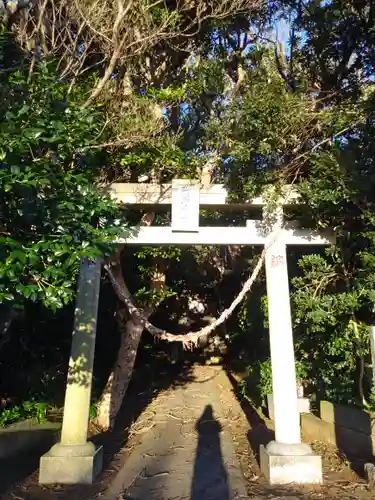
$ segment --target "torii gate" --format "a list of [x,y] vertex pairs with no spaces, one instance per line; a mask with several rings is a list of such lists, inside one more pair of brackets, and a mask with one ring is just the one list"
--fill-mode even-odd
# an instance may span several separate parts
[[[299,228],[294,224],[283,224],[283,207],[297,201],[298,195],[291,188],[285,187],[279,206],[274,212],[271,227],[265,228],[264,220],[248,220],[245,227],[199,227],[199,208],[240,208],[246,210],[250,206],[266,208],[266,201],[261,197],[239,204],[227,204],[227,191],[223,185],[215,184],[203,186],[197,181],[175,179],[171,184],[114,184],[109,188],[113,197],[127,205],[147,206],[160,205],[172,205],[172,223],[170,227],[135,227],[113,244],[157,245],[268,245],[265,260],[267,291],[275,429],[275,440],[260,450],[262,471],[272,484],[300,483],[322,483],[322,468],[321,457],[313,453],[310,446],[301,442],[300,419],[298,408],[294,352],[286,250],[287,245],[329,245],[334,237]],[[61,439],[48,453],[41,457],[39,479],[40,484],[67,484],[92,483],[102,467],[102,449],[87,441],[87,436],[95,345],[96,326],[102,262],[82,260],[76,301],[75,320],[65,399]]]

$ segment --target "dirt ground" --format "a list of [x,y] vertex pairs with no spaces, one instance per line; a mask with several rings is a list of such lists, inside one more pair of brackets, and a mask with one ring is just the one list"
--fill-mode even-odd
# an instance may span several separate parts
[[[247,481],[249,499],[286,499],[291,500],[304,499],[308,500],[325,499],[351,499],[366,500],[375,498],[375,492],[371,491],[365,480],[352,469],[353,465],[349,463],[347,459],[341,455],[336,448],[321,442],[310,443],[313,449],[322,456],[324,481],[323,486],[300,487],[302,486],[280,487],[270,486],[265,478],[261,473],[258,462],[258,452],[260,443],[265,445],[274,438],[274,434],[271,423],[258,415],[257,411],[246,402],[236,400],[234,404],[232,398],[236,392],[236,381],[229,373],[225,380],[226,391],[222,391],[222,398],[227,398],[225,406],[228,420],[237,455],[240,461],[243,473]],[[360,464],[356,463],[354,466],[355,470],[361,469]]]
[[37,482],[37,469],[38,457],[25,457],[24,462],[18,465],[25,470],[25,476],[8,485],[0,463],[0,497],[5,500],[116,500],[179,500],[290,499],[353,499],[364,500],[375,498],[363,479],[352,470],[352,465],[335,450],[321,443],[313,443],[313,447],[323,456],[324,470],[324,485],[320,487],[271,487],[260,473],[257,457],[260,444],[265,444],[273,438],[272,430],[251,406],[237,398],[235,382],[221,367],[198,366],[187,366],[180,372],[171,375],[158,373],[158,381],[151,385],[136,380],[124,402],[123,408],[115,430],[110,434],[100,434],[93,437],[93,441],[104,446],[105,470],[94,485],[74,487],[40,487]]

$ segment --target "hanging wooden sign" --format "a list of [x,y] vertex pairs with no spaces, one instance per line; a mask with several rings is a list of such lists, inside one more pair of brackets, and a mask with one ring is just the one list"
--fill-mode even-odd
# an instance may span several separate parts
[[172,182],[172,216],[171,225],[172,231],[185,232],[199,232],[199,215],[200,193],[200,185],[199,181],[184,179],[174,179]]

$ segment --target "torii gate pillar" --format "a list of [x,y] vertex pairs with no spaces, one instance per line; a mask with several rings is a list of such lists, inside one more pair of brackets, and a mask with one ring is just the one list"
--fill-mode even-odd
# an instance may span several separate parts
[[275,433],[275,440],[260,449],[260,462],[261,469],[271,484],[286,484],[290,483],[309,484],[322,484],[322,464],[321,457],[313,452],[310,446],[301,442],[300,419],[298,408],[294,350],[287,265],[286,243],[283,238],[282,221],[282,209],[272,230],[279,232],[276,238],[268,247],[265,260],[267,289],[268,310],[274,409]]
[[76,303],[74,328],[65,397],[63,421],[60,442],[54,445],[49,452],[42,456],[40,461],[39,478],[39,484],[91,484],[102,468],[103,452],[102,447],[96,448],[92,442],[87,441],[91,391],[95,348],[96,329],[101,273],[101,264],[100,260],[91,261],[84,258],[81,264]]

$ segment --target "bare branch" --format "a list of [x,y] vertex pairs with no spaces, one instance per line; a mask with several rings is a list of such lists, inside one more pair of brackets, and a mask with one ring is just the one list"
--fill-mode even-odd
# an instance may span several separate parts
[[25,45],[33,40],[35,51],[41,46],[44,53],[50,52],[59,57],[64,69],[65,76],[70,75],[76,80],[85,68],[84,61],[100,53],[108,63],[103,76],[96,85],[85,105],[95,99],[103,90],[106,84],[115,72],[117,65],[150,51],[162,42],[175,40],[178,46],[185,39],[193,37],[200,31],[205,23],[213,19],[223,19],[237,13],[250,13],[261,6],[264,0],[218,0],[214,2],[203,0],[192,2],[188,0],[179,0],[172,6],[161,0],[150,1],[144,0],[85,0],[31,0],[25,23],[19,29],[20,38]]

